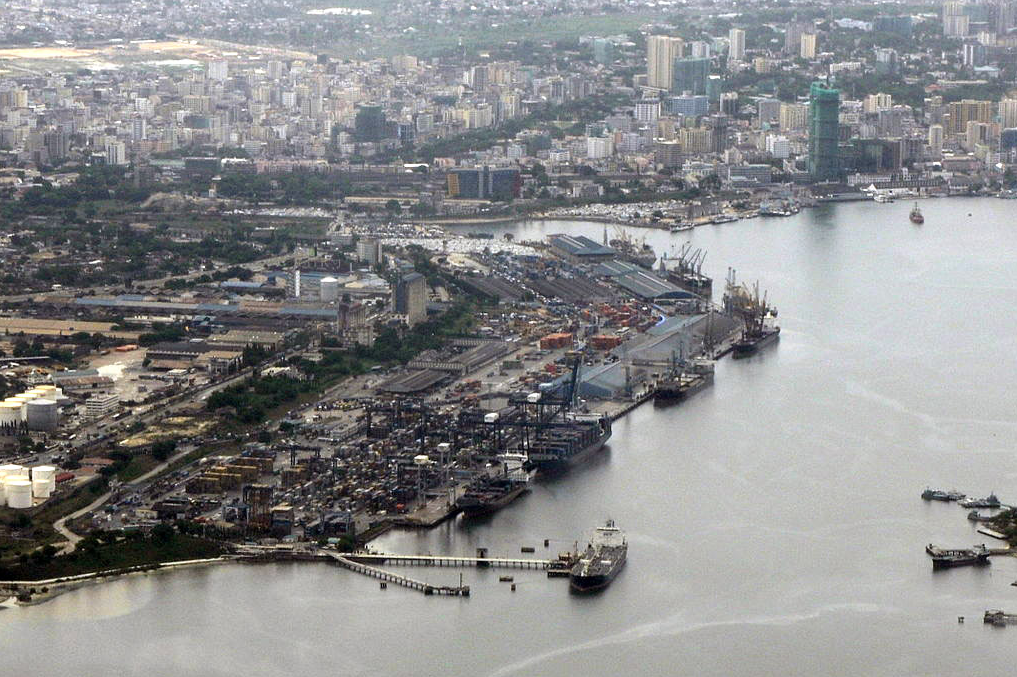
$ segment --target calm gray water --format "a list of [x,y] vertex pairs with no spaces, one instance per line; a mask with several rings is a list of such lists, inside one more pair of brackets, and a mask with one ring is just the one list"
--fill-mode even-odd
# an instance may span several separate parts
[[[761,219],[696,229],[690,240],[708,249],[707,268],[719,281],[730,264],[747,280],[759,279],[781,311],[781,344],[750,360],[721,362],[714,389],[666,412],[647,405],[617,423],[608,451],[589,467],[534,490],[486,523],[466,529],[454,522],[429,533],[388,533],[377,546],[399,552],[469,553],[479,545],[506,556],[551,537],[555,552],[610,515],[630,534],[629,566],[605,593],[592,597],[569,596],[566,581],[516,571],[517,593],[497,581],[498,572],[468,572],[472,599],[427,598],[323,565],[226,566],[130,579],[77,591],[38,607],[0,612],[0,649],[11,674],[86,675],[462,675],[920,675],[1011,670],[1017,655],[1017,631],[983,627],[980,615],[989,606],[1017,611],[1017,560],[997,558],[991,568],[934,573],[922,547],[929,542],[966,546],[981,541],[958,506],[924,503],[918,496],[926,484],[1017,500],[1017,426],[1014,421],[1017,244],[1012,201],[950,199],[923,202],[927,223],[917,228],[906,220],[911,203],[837,205],[782,219]],[[536,222],[492,229],[526,239],[564,231],[601,238],[601,224]],[[690,238],[655,231],[646,237],[660,252]],[[458,582],[456,570],[412,570],[437,584]]]

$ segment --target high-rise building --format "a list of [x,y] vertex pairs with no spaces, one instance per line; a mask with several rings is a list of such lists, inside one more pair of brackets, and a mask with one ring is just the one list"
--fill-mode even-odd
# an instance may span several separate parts
[[803,33],[801,37],[801,42],[800,57],[807,60],[815,59],[817,51],[817,35],[814,33]]
[[710,73],[710,60],[705,58],[689,58],[677,58],[673,65],[673,79],[671,89],[676,92],[698,95],[707,93],[707,83]]
[[613,63],[615,59],[615,47],[613,42],[605,38],[595,38],[592,42],[592,49],[594,61],[596,64],[607,65]]
[[913,22],[911,15],[879,15],[874,18],[873,23],[873,30],[877,32],[884,32],[896,34],[909,39],[912,35]]
[[684,95],[666,98],[664,102],[664,108],[666,112],[671,115],[679,115],[692,118],[706,115],[709,111],[709,102],[708,97],[701,95]]
[[358,107],[355,118],[354,129],[354,135],[357,142],[378,142],[385,138],[386,121],[384,112],[381,106],[376,104],[365,104]]
[[489,165],[470,169],[453,169],[447,175],[447,193],[449,198],[510,200],[520,195],[521,185],[520,173],[518,169],[512,168],[492,169]]
[[732,28],[729,32],[729,47],[728,58],[735,61],[743,61],[745,56],[745,31],[738,28]]
[[647,37],[647,86],[661,89],[671,89],[673,84],[675,60],[683,56],[684,41],[680,38],[656,35]]
[[962,1],[950,1],[943,3],[942,13],[943,31],[945,37],[965,37],[969,34],[970,26],[970,17],[967,12],[967,3]]
[[934,124],[929,127],[928,136],[928,143],[932,157],[937,157],[941,155],[944,141],[944,130],[942,125],[938,124]]
[[946,128],[947,133],[953,135],[967,134],[967,124],[971,121],[988,123],[992,121],[997,109],[991,101],[965,99],[957,102],[952,102],[947,105],[948,124]]
[[660,112],[660,103],[658,99],[644,99],[637,102],[635,106],[635,117],[637,121],[645,123],[654,123],[659,116]]
[[118,141],[109,142],[105,145],[106,157],[106,161],[108,165],[113,165],[120,166],[128,164],[125,143]]
[[1002,99],[999,103],[999,120],[1002,128],[1007,129],[1017,128],[1017,99]]
[[790,143],[787,137],[782,135],[768,135],[766,138],[766,149],[775,159],[787,159],[790,155]]
[[814,179],[820,181],[831,181],[839,178],[839,115],[840,93],[838,89],[828,87],[820,82],[813,82],[810,88],[808,155],[808,170]]
[[808,123],[808,106],[804,104],[793,104],[781,103],[779,124],[782,131],[802,130],[805,129]]
[[427,319],[427,302],[426,279],[421,273],[414,272],[402,276],[397,283],[394,298],[394,309],[396,313],[405,316],[407,324],[411,327]]
[[690,55],[693,57],[702,58],[707,58],[711,57],[711,43],[704,41],[695,41],[691,43]]
[[880,111],[892,108],[892,96],[887,93],[877,93],[867,96],[863,101],[863,111],[868,114],[874,114]]
[[131,119],[132,129],[132,141],[142,141],[147,139],[147,120],[143,117],[137,116]]
[[788,24],[785,33],[784,48],[784,52],[788,54],[795,55],[800,54],[801,38],[802,34],[807,31],[807,26],[795,20]]
[[760,126],[767,125],[779,124],[780,112],[782,104],[778,99],[768,98],[762,98],[757,101],[757,114]]
[[212,80],[221,82],[226,80],[228,76],[228,63],[225,59],[207,62],[207,74],[209,79]]
[[963,65],[968,68],[975,68],[986,65],[987,57],[987,50],[984,44],[976,42],[968,42],[963,45],[962,54]]
[[370,238],[363,238],[357,242],[356,249],[358,259],[372,267],[378,265],[383,258],[381,241]]

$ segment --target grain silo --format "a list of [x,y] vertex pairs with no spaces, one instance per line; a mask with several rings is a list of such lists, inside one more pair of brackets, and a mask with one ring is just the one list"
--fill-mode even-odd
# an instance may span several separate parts
[[27,426],[30,430],[51,432],[56,430],[59,424],[59,409],[56,401],[54,400],[40,398],[31,401],[27,403],[25,420]]

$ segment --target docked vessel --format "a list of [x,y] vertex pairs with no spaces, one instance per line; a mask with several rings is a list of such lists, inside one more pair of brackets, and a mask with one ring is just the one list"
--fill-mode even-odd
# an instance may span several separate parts
[[644,268],[652,270],[657,260],[657,255],[651,246],[645,243],[645,239],[635,240],[621,229],[617,229],[617,236],[608,242],[605,228],[604,240],[617,251],[619,258]]
[[982,498],[965,498],[959,501],[959,505],[966,508],[997,508],[1001,507],[1001,503],[997,496],[992,492],[988,497]]
[[724,310],[727,315],[741,320],[744,326],[741,338],[731,346],[733,358],[744,358],[756,353],[761,348],[777,341],[780,333],[780,328],[777,323],[777,310],[768,304],[766,292],[761,295],[757,282],[751,290],[744,285],[736,282],[734,269],[729,269],[725,293],[723,298]]
[[985,515],[980,514],[977,510],[971,510],[967,515],[967,519],[973,522],[983,523],[988,522],[992,522],[995,518],[995,516]]
[[476,517],[490,514],[506,506],[528,490],[527,484],[504,477],[498,477],[481,481],[468,488],[456,502],[456,507],[468,518]]
[[548,423],[535,432],[528,445],[527,452],[530,467],[543,471],[562,471],[586,462],[604,446],[612,434],[611,419],[600,414],[584,414],[569,412],[563,421]]
[[732,345],[732,356],[737,359],[747,357],[757,353],[759,349],[777,341],[780,333],[780,328],[776,323],[775,317],[767,314],[761,327],[752,329],[748,328],[744,331],[741,339]]
[[708,300],[712,294],[712,279],[702,273],[702,266],[706,256],[706,252],[700,248],[693,248],[690,243],[685,243],[677,253],[671,257],[662,256],[660,261],[659,274],[680,288]]
[[613,521],[609,520],[604,526],[597,528],[585,551],[579,558],[570,571],[570,588],[577,592],[592,592],[606,588],[623,568],[627,557],[627,543],[624,533],[618,529]]
[[955,491],[951,491],[933,490],[927,487],[923,492],[921,496],[924,500],[933,500],[946,502],[959,501],[965,498],[965,494]]
[[931,556],[934,570],[967,566],[985,566],[990,564],[989,557],[990,553],[984,545],[978,545],[968,549],[945,549],[929,544],[926,548],[926,552]]
[[456,507],[467,518],[477,517],[493,513],[509,504],[528,490],[529,473],[525,468],[529,458],[522,454],[503,454],[497,457],[502,464],[503,474],[494,477],[483,475],[470,485],[456,503]]
[[714,378],[714,363],[709,360],[696,360],[689,371],[679,371],[672,377],[663,379],[657,382],[654,388],[654,403],[681,401],[693,395],[708,386],[713,384]]
[[915,203],[914,207],[911,211],[909,217],[910,221],[915,224],[919,225],[924,223],[924,217],[917,203]]

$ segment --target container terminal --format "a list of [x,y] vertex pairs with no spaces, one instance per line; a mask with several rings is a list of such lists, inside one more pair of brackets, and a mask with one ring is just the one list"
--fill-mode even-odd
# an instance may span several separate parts
[[[260,365],[227,367],[205,360],[202,342],[217,339],[217,359],[229,359],[219,334],[148,348],[146,363],[130,370],[143,375],[155,360],[188,376],[161,405],[113,406],[108,427],[76,413],[85,400],[52,388],[64,401],[51,435],[58,443],[46,460],[74,457],[77,465],[64,489],[52,481],[68,471],[48,464],[33,471],[11,470],[11,508],[23,504],[37,511],[49,498],[22,499],[17,481],[24,475],[44,476],[54,496],[97,475],[105,449],[145,449],[157,440],[153,430],[188,420],[184,450],[200,457],[170,471],[112,484],[106,500],[74,516],[65,529],[71,536],[95,530],[150,529],[161,522],[189,521],[233,543],[365,543],[390,527],[430,527],[463,514],[464,519],[497,512],[525,495],[532,475],[555,475],[590,461],[610,442],[612,422],[648,400],[677,402],[712,384],[715,364],[744,337],[747,317],[759,306],[729,278],[724,305],[715,305],[710,297],[713,282],[701,272],[704,252],[683,250],[674,269],[647,270],[651,251],[626,240],[624,253],[583,237],[552,235],[544,242],[515,244],[516,250],[438,246],[424,254],[441,274],[441,283],[405,272],[394,286],[392,307],[375,303],[379,322],[415,323],[448,308],[454,293],[482,300],[473,331],[416,354],[401,366],[382,366],[342,380],[262,427],[266,441],[217,439],[214,419],[236,414],[216,410],[210,420],[204,401],[223,387],[252,377],[303,378],[299,365],[323,359],[344,340],[380,331],[334,323],[334,313],[342,310],[353,323],[356,301],[305,302],[287,309],[268,303],[229,310],[222,320],[238,341],[260,339],[268,356]],[[178,304],[139,295],[125,301],[90,296],[87,305],[67,296],[41,298],[44,312],[85,311],[94,319],[117,313],[216,313],[215,304]],[[317,284],[316,295],[337,298],[339,278],[292,272],[289,291],[300,296],[300,285]],[[270,339],[253,333],[243,322],[293,328]],[[148,435],[135,433],[141,423],[151,427]],[[77,385],[65,380],[64,392]]]

